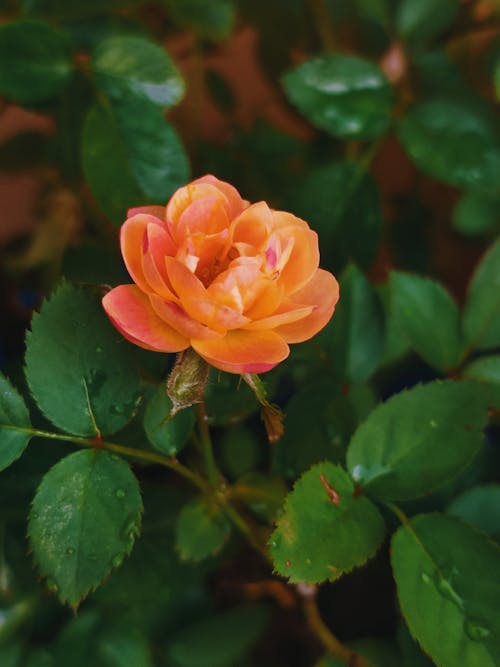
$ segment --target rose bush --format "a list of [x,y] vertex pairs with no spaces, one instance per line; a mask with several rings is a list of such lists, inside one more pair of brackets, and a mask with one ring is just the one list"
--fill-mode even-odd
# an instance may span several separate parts
[[289,355],[289,344],[308,340],[324,327],[332,316],[339,294],[338,283],[331,273],[319,268],[318,237],[304,221],[289,213],[270,209],[265,202],[250,204],[229,184],[207,175],[177,190],[165,207],[155,206],[132,209],[121,229],[121,250],[127,268],[135,284],[121,285],[108,292],[103,299],[103,306],[114,325],[127,339],[144,348],[162,352],[177,352],[192,346],[197,353],[216,368],[233,373],[260,373],[270,370]]

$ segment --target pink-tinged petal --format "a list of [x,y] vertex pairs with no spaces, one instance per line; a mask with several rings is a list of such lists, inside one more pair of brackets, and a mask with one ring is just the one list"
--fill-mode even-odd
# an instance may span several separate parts
[[200,339],[217,338],[223,335],[212,330],[190,317],[177,303],[167,302],[155,295],[149,295],[150,302],[154,310],[159,317],[183,336],[189,339],[194,338]]
[[147,227],[150,223],[156,225],[161,229],[163,225],[158,219],[152,216],[144,214],[139,214],[130,218],[122,225],[120,233],[120,242],[122,255],[127,269],[133,281],[145,292],[151,291],[149,284],[145,277],[142,265],[142,259]]
[[[279,282],[284,286],[286,295],[291,296],[307,284],[315,274],[319,264],[319,258],[318,237],[315,231],[298,226],[290,226],[277,229],[275,233],[281,242],[281,246],[284,251],[291,248],[288,260],[282,267],[280,262]],[[293,245],[289,244],[290,238],[293,238]],[[294,296],[293,300],[297,301]]]
[[273,224],[273,213],[265,202],[259,202],[250,206],[232,222],[231,227],[232,244],[243,244],[254,249],[253,254],[257,251],[264,248]]
[[207,183],[213,185],[225,195],[229,204],[228,212],[231,219],[232,219],[241,213],[250,203],[242,199],[237,189],[229,183],[222,181],[211,175],[206,175],[193,182],[198,183]]
[[280,326],[301,320],[309,316],[316,307],[317,306],[296,306],[292,307],[288,310],[284,310],[262,319],[253,321],[243,327],[246,330],[250,330],[255,331],[275,329]]
[[289,355],[289,348],[284,339],[272,331],[256,332],[239,330],[230,332],[222,338],[214,340],[192,340],[191,343],[196,352],[210,364],[224,371],[234,373],[261,373],[270,370]]
[[309,304],[316,307],[308,316],[295,322],[279,326],[273,330],[280,335],[289,343],[298,343],[310,339],[328,323],[333,313],[339,297],[339,286],[334,276],[326,270],[318,269],[312,280],[302,289],[293,295],[293,300],[303,305]]
[[139,214],[143,214],[152,216],[156,218],[163,223],[165,216],[165,207],[157,205],[153,205],[149,206],[137,207],[128,209],[127,214],[127,219]]
[[102,301],[104,309],[116,328],[121,332],[123,336],[132,342],[146,349],[162,352],[177,352],[189,347],[189,340],[183,336],[161,319],[154,311],[147,296],[136,285],[122,285],[113,289],[105,295]]
[[149,223],[146,228],[143,240],[143,245],[142,268],[144,277],[149,286],[148,291],[158,294],[165,299],[171,300],[175,300],[175,295],[170,287],[167,273],[165,265],[165,257],[175,254],[176,248],[170,236],[166,227]]

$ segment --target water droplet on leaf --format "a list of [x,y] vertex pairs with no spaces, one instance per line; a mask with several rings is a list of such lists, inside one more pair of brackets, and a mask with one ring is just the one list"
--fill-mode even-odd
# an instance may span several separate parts
[[486,638],[491,634],[489,629],[466,620],[464,627],[465,631],[469,638],[475,641],[480,641]]
[[115,556],[112,561],[112,566],[113,568],[117,568],[120,567],[123,562],[124,558],[124,556],[123,554],[119,554]]
[[67,547],[66,552],[67,555],[73,555],[75,553],[75,549],[72,547]]
[[424,573],[422,573],[421,576],[422,581],[426,584],[428,584],[431,582],[431,578],[428,574]]
[[55,580],[51,579],[47,579],[46,584],[47,589],[51,592],[53,593],[57,593],[59,589],[59,588]]
[[126,492],[122,489],[120,488],[116,490],[115,495],[118,499],[122,499],[125,498],[126,494]]
[[435,420],[430,420],[430,424],[431,428],[437,428],[438,424]]
[[440,593],[447,599],[453,603],[460,608],[464,607],[463,599],[459,596],[453,588],[451,584],[447,579],[439,578],[437,583],[437,587]]

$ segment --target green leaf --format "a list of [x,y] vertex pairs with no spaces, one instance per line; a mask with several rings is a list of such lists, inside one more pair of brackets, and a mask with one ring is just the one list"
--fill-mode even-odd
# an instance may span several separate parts
[[187,158],[177,133],[165,119],[160,109],[147,100],[136,97],[129,97],[117,105],[107,105],[95,104],[87,115],[82,136],[82,163],[84,173],[93,194],[104,211],[113,221],[121,223],[125,217],[127,208],[147,203],[164,204],[177,188],[184,184],[189,178],[189,167]]
[[99,86],[110,98],[118,103],[126,102],[129,96],[137,96],[145,98],[162,108],[173,106],[178,103],[184,94],[185,84],[178,70],[165,50],[150,40],[139,36],[112,36],[99,43],[92,55],[91,66]]
[[235,19],[235,6],[233,0],[164,0],[169,10],[170,15],[173,21],[181,26],[192,29],[199,37],[219,40],[229,36],[232,30]]
[[276,572],[294,582],[318,583],[328,580],[333,580],[357,566],[363,565],[378,549],[384,537],[384,521],[376,507],[367,498],[357,495],[353,482],[341,467],[330,463],[321,463],[313,467],[300,478],[286,499],[283,514],[278,520],[276,529],[270,538],[270,549]]
[[384,323],[383,308],[377,293],[371,286],[362,273],[352,264],[346,269],[340,280],[340,286],[342,297],[336,309],[335,320],[332,324],[329,345],[334,371],[339,377],[347,382],[360,383],[367,381],[373,374],[379,365],[384,349]]
[[0,26],[0,94],[18,102],[25,103],[39,102],[56,94],[68,81],[73,71],[73,67],[67,39],[63,33],[44,23],[33,21],[14,21]]
[[481,534],[455,518],[437,514],[416,516],[409,527],[402,526],[392,539],[392,564],[402,610],[411,632],[439,667],[493,667],[500,662],[500,614],[498,603],[500,596],[500,584],[497,576],[500,566],[500,549]]
[[420,169],[431,176],[448,184],[463,187],[478,187],[494,190],[498,187],[498,174],[500,170],[500,144],[494,125],[487,116],[464,103],[441,99],[436,99],[416,105],[398,124],[398,136],[405,150]]
[[494,356],[482,357],[468,364],[463,371],[464,376],[473,380],[495,384],[500,384],[500,358],[499,354]]
[[18,667],[21,663],[22,651],[23,653],[21,644],[15,643],[10,643],[0,646],[0,664],[4,667]]
[[287,492],[287,488],[284,481],[281,477],[259,472],[252,472],[240,477],[232,487],[232,496],[247,506],[254,514],[267,520],[274,520],[282,506]]
[[500,346],[500,239],[491,246],[478,265],[468,289],[468,293],[463,315],[463,327],[465,342],[470,349],[485,349]]
[[487,408],[492,396],[489,389],[470,381],[438,381],[403,391],[377,407],[355,433],[347,450],[347,465],[354,479],[369,493],[384,499],[407,500],[421,496],[443,485],[466,467],[480,448],[483,438],[482,431],[488,420]]
[[355,4],[360,15],[377,23],[386,29],[389,28],[391,20],[391,13],[388,0],[355,0]]
[[219,552],[230,536],[230,525],[226,517],[217,506],[208,504],[201,500],[194,500],[183,507],[178,516],[176,527],[176,546],[182,560],[200,561]]
[[259,405],[252,391],[246,383],[242,382],[238,375],[213,371],[207,386],[206,395],[206,405],[210,423],[220,426],[236,423],[243,420],[258,409]]
[[173,667],[231,667],[241,664],[243,658],[258,640],[262,634],[268,622],[269,617],[268,608],[262,605],[244,605],[203,619],[176,632],[175,636],[169,644],[167,650],[168,657]]
[[27,338],[26,363],[26,375],[30,390],[44,415],[60,428],[71,433],[84,436],[113,433],[123,427],[134,416],[139,396],[139,375],[133,362],[135,351],[133,347],[122,340],[105,315],[98,296],[90,291],[64,284],[43,304],[40,313],[33,316],[32,329]]
[[469,190],[463,194],[453,212],[453,225],[454,229],[465,236],[475,236],[492,233],[500,227],[499,200],[498,196],[489,195],[481,191]]
[[361,164],[349,162],[338,162],[310,170],[307,175],[292,191],[287,203],[290,210],[307,221],[319,233],[322,264],[337,272],[349,261],[354,261],[366,269],[370,267],[375,257],[382,234],[383,217],[380,204],[380,196],[375,182],[364,170]]
[[31,15],[70,20],[76,20],[86,16],[90,16],[107,12],[113,9],[121,9],[139,4],[142,0],[85,0],[85,2],[69,2],[66,0],[21,0],[23,12]]
[[172,407],[172,403],[166,392],[166,387],[163,382],[157,389],[146,408],[144,416],[144,429],[149,440],[155,449],[169,456],[174,456],[185,446],[193,429],[195,418],[194,410],[190,407],[177,412],[172,418],[167,419]]
[[441,371],[445,371],[455,368],[460,362],[462,347],[459,310],[457,305],[447,290],[440,284],[430,279],[415,275],[396,272],[390,274],[390,286],[393,312],[405,338],[409,341],[412,348],[431,366]]
[[132,627],[125,635],[123,628],[117,627],[103,632],[99,638],[97,650],[97,657],[102,661],[103,667],[153,667],[149,642],[145,638]]
[[494,484],[484,484],[469,488],[451,502],[447,509],[448,513],[461,518],[473,526],[481,530],[495,538],[500,538],[500,485]]
[[23,428],[27,430],[31,428],[30,415],[22,397],[5,376],[0,373],[0,471],[5,469],[21,456],[28,444],[32,436],[29,432],[23,432]]
[[259,440],[253,432],[247,426],[240,424],[227,427],[222,434],[220,444],[220,457],[223,468],[232,478],[236,478],[257,468],[260,458],[260,444]]
[[283,85],[288,98],[314,125],[334,136],[346,139],[374,139],[386,133],[390,126],[394,95],[389,81],[378,67],[369,61],[356,57],[337,54],[313,58],[286,73],[283,79]]
[[142,502],[138,483],[127,464],[117,456],[101,451],[83,450],[66,457],[49,470],[42,480],[34,499],[29,519],[28,533],[32,550],[41,575],[47,578],[47,588],[58,595],[60,600],[74,607],[115,568],[120,566],[125,556],[129,553],[140,530]]
[[397,32],[412,46],[420,46],[431,40],[451,25],[459,9],[460,0],[441,0],[437,3],[433,0],[402,0],[399,6],[396,19]]

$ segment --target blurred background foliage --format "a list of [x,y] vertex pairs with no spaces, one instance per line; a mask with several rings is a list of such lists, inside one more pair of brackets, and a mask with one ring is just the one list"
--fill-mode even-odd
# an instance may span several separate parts
[[[341,278],[342,300],[332,324],[314,340],[294,349],[290,359],[267,376],[271,396],[287,412],[285,436],[271,450],[265,443],[254,397],[232,377],[212,378],[207,405],[215,431],[218,459],[237,496],[251,515],[265,522],[274,519],[290,481],[324,458],[342,461],[351,435],[378,402],[405,387],[451,374],[461,355],[452,347],[436,355],[434,323],[458,317],[449,294],[461,305],[475,264],[500,231],[500,6],[497,0],[266,0],[0,0],[0,365],[20,384],[25,331],[34,310],[62,277],[78,283],[116,284],[127,280],[118,247],[118,230],[128,207],[163,202],[188,179],[211,173],[234,184],[246,198],[289,210],[304,218],[320,234],[321,264]],[[25,529],[28,506],[41,477],[62,454],[64,446],[33,444],[29,455],[3,473],[0,485],[0,660],[1,667],[147,667],[304,666],[321,659],[321,648],[308,631],[292,593],[221,524],[210,528],[211,545],[201,563],[190,557],[200,546],[190,542],[190,516],[203,514],[181,485],[173,485],[166,499],[163,472],[138,466],[145,506],[143,535],[125,564],[73,616],[43,590],[26,554]],[[327,624],[380,667],[429,665],[400,622],[385,546],[367,567],[321,589],[320,604]],[[491,501],[498,496],[498,434],[492,426],[487,447],[461,478],[415,504],[421,510],[446,508],[499,537],[500,518]],[[148,426],[165,407],[154,389],[170,364],[162,355],[143,355],[143,402],[137,420],[120,433],[120,441],[147,448]],[[433,304],[426,330],[418,332],[397,304],[422,294]],[[169,455],[184,444],[192,424],[189,418],[171,443],[171,434],[151,445]],[[405,271],[423,274],[448,288],[437,287],[409,284]],[[470,372],[500,380],[498,365],[478,364]],[[326,657],[321,666],[337,665]]]

